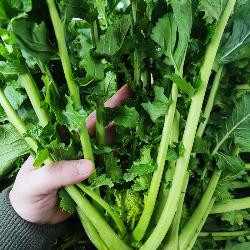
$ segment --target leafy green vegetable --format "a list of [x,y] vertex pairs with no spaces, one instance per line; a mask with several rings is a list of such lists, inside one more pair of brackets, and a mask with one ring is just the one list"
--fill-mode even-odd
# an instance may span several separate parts
[[171,249],[247,249],[249,240],[249,216],[250,108],[250,42],[250,2],[246,0],[203,0],[199,1],[183,0],[139,0],[135,1],[119,0],[94,1],[68,0],[1,0],[0,8],[0,177],[4,187],[10,184],[31,149],[35,167],[61,160],[89,159],[95,163],[95,172],[88,181],[62,188],[59,193],[61,209],[71,214],[77,212],[87,236],[78,229],[78,238],[68,235],[57,241],[56,248],[92,248],[116,250],[138,249],[142,250]]
[[0,125],[0,178],[2,178],[14,168],[15,168],[15,163],[18,158],[23,156],[29,153],[29,148],[27,144],[21,137],[16,130],[11,124]]

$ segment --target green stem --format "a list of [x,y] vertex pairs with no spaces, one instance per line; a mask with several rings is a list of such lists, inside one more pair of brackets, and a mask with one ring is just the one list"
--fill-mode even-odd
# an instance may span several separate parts
[[163,248],[163,250],[168,250],[179,249],[179,232],[180,224],[182,213],[185,195],[188,183],[189,177],[188,172],[186,172],[186,175],[185,180],[183,184],[182,194],[180,198],[178,208],[169,231],[169,234],[167,235],[167,239],[165,244]]
[[232,189],[237,189],[246,188],[250,187],[250,177],[247,177],[247,180],[243,182],[244,181],[233,181],[232,184]]
[[132,234],[134,239],[138,241],[142,239],[145,234],[151,218],[155,205],[156,199],[158,195],[160,185],[164,169],[166,158],[168,147],[169,145],[173,122],[176,109],[176,105],[178,94],[178,90],[177,86],[173,82],[171,94],[172,101],[166,114],[165,119],[162,135],[157,158],[157,169],[154,173],[151,182],[147,197],[145,203],[143,212],[137,225]]
[[237,237],[250,235],[250,231],[236,231],[232,232],[201,232],[199,233],[199,237],[210,237],[208,236],[217,237]]
[[239,84],[241,85],[237,85],[235,89],[238,90],[245,91],[247,91],[245,90],[250,91],[250,85],[248,84]]
[[[7,116],[9,121],[17,130],[21,135],[24,135],[27,131],[27,129],[24,123],[20,118],[6,97],[2,89],[0,89],[0,103],[4,110]],[[25,139],[27,143],[34,152],[36,152],[38,148],[36,141],[29,137],[25,137],[24,139]]]
[[104,19],[106,29],[108,26],[108,24],[107,17],[104,4],[103,5],[103,0],[96,0],[96,3],[97,7],[102,14]]
[[83,122],[79,131],[79,134],[83,151],[84,155],[84,158],[90,160],[94,162],[94,158],[93,154],[92,147],[89,135],[86,124],[87,123]]
[[246,170],[250,170],[250,163],[246,164],[245,163],[245,168]]
[[177,160],[176,169],[173,180],[172,185],[170,189],[169,196],[167,201],[163,212],[161,218],[152,233],[144,244],[141,248],[142,250],[149,249],[156,249],[160,244],[164,238],[171,224],[177,209],[178,203],[181,193],[183,182],[185,178],[185,174],[187,170],[192,149],[197,128],[201,112],[203,102],[209,78],[211,74],[212,68],[219,45],[225,28],[229,18],[234,8],[236,0],[229,0],[225,9],[218,23],[213,36],[208,46],[203,63],[200,70],[199,79],[200,86],[196,94],[192,98],[192,100],[186,124],[182,142],[184,146],[185,150],[184,154]]
[[[75,82],[73,78],[72,70],[69,56],[65,39],[63,26],[61,21],[56,7],[55,0],[47,0],[47,2],[51,18],[54,28],[55,33],[57,40],[59,51],[60,56],[65,76],[69,90],[71,96],[75,106],[76,110],[80,110],[82,107],[80,97],[79,87],[78,86]],[[94,158],[92,150],[90,138],[87,129],[86,124],[84,121],[83,124],[79,129],[79,133],[83,151],[85,159],[88,159],[94,161]]]
[[136,23],[137,19],[137,0],[131,0],[132,4],[132,13],[134,25]]
[[[173,177],[175,169],[176,161],[170,161],[164,174],[164,175],[159,192],[157,200],[157,205],[154,212],[154,217],[155,221],[156,225],[159,220],[163,210],[166,202]],[[180,114],[176,110],[175,116],[172,127],[170,142],[170,144],[174,143],[178,143],[179,137],[179,132]]]
[[[57,96],[55,97],[60,98],[60,94],[56,83],[47,65],[43,64],[41,61],[37,61],[37,63],[40,69],[43,74],[43,75],[47,77],[49,81],[49,83],[51,83],[53,87],[53,92],[54,96]],[[45,84],[46,86],[46,83]]]
[[210,211],[213,206],[214,202],[215,202],[215,198],[212,198],[202,219],[199,223],[198,228],[197,226],[197,230],[194,234],[191,240],[187,245],[188,246],[184,248],[180,237],[179,241],[179,250],[192,250],[195,243],[199,235],[199,234],[203,227],[206,221]]
[[104,200],[90,188],[81,183],[80,183],[76,185],[88,195],[95,201],[103,208],[107,211],[107,212],[112,218],[116,224],[117,227],[122,237],[125,237],[127,233],[126,228],[122,220],[116,212],[112,210],[112,209],[108,203]]
[[80,191],[74,186],[67,186],[69,187],[65,187],[65,189],[73,199],[85,215],[88,215],[88,217],[91,222],[94,226],[102,239],[110,250],[115,250],[119,249],[124,250],[128,250],[130,249],[118,236],[109,225],[105,220],[91,204],[85,197],[81,195]]
[[213,107],[215,98],[219,85],[223,70],[223,66],[220,66],[219,70],[217,72],[213,82],[211,90],[209,96],[204,112],[203,116],[205,119],[202,123],[201,122],[197,131],[197,135],[198,137],[202,137],[203,134],[207,124],[209,118]]
[[215,171],[213,174],[206,190],[202,197],[202,198],[194,212],[191,217],[182,230],[180,235],[180,239],[181,249],[185,249],[192,239],[197,231],[197,229],[204,218],[206,213],[210,214],[210,210],[209,212],[208,209],[210,203],[213,198],[214,192],[217,186],[221,173],[221,171]]
[[98,145],[105,145],[106,137],[104,122],[104,116],[103,118],[104,112],[104,106],[103,102],[101,102],[97,104],[96,111],[96,137]]
[[63,26],[56,7],[55,0],[47,0],[47,2],[51,18],[53,24],[56,37],[58,45],[59,51],[60,56],[65,76],[71,96],[73,100],[76,109],[79,110],[81,109],[81,104],[80,97],[79,88],[74,81],[72,71],[71,65],[66,43],[65,38]]
[[77,211],[80,219],[82,223],[82,227],[83,226],[86,233],[89,238],[94,245],[98,250],[108,250],[108,248],[104,242],[100,237],[95,228],[87,216],[83,213],[79,207],[77,207]]
[[41,98],[40,93],[37,87],[35,82],[27,68],[27,73],[19,75],[19,79],[24,87],[29,98],[37,116],[39,120],[41,126],[44,127],[48,124],[49,120],[48,112],[45,111],[41,106]]
[[211,210],[210,214],[224,213],[233,211],[238,210],[249,209],[250,207],[250,197],[246,197],[244,198],[236,199],[225,201],[219,201],[215,203]]

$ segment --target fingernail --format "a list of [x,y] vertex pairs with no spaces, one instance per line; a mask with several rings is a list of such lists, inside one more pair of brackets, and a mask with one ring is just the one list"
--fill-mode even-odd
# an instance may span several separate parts
[[78,174],[84,176],[88,177],[93,173],[94,169],[94,163],[93,165],[92,161],[88,160],[79,160],[79,162],[76,167],[77,167]]

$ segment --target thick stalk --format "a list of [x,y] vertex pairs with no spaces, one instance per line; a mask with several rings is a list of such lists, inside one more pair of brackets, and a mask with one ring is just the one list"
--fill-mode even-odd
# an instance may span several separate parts
[[246,170],[250,170],[250,163],[246,164],[245,163],[245,168]]
[[91,222],[88,218],[81,210],[78,206],[77,209],[78,215],[81,221],[85,231],[90,240],[93,244],[98,250],[108,250],[108,248],[104,242],[100,237],[95,228]]
[[248,176],[246,181],[233,181],[232,184],[232,189],[239,189],[246,188],[250,187],[250,176],[249,178]]
[[[0,103],[4,110],[7,116],[9,121],[17,130],[21,135],[24,135],[27,131],[27,129],[24,123],[20,118],[4,94],[3,90],[1,88],[0,91]],[[24,138],[24,139],[33,151],[36,152],[38,148],[36,141],[31,138],[27,137]]]
[[[82,107],[80,97],[79,88],[77,84],[75,82],[73,78],[72,70],[69,56],[65,39],[63,26],[61,21],[56,7],[55,0],[47,0],[47,2],[51,18],[55,33],[57,41],[61,60],[65,76],[69,90],[71,96],[74,103],[76,110],[80,110]],[[84,124],[79,129],[79,133],[82,146],[84,155],[85,158],[93,161],[94,160],[90,139],[85,122],[83,122]]]
[[184,202],[185,195],[188,183],[189,177],[188,172],[186,172],[186,176],[183,185],[182,193],[180,198],[178,208],[169,231],[169,234],[167,235],[167,239],[165,244],[163,248],[163,250],[168,250],[179,249],[179,230],[182,213],[183,206]]
[[[197,134],[195,134],[199,137],[202,137],[204,132],[209,118],[213,107],[214,101],[218,88],[223,70],[223,66],[221,66],[218,71],[213,82],[212,86],[207,103],[205,108],[204,115],[205,121],[201,123],[197,131]],[[214,192],[217,185],[216,183],[219,179],[220,178],[220,174],[214,176],[213,181],[214,181],[211,186],[211,192],[213,189],[213,193]],[[203,208],[204,214],[206,211],[206,204],[209,205],[206,203],[203,204]],[[182,239],[180,235],[180,241],[184,244],[189,244],[184,241],[186,243],[183,243],[183,237]],[[193,234],[195,231],[195,235],[197,236],[198,230],[193,230]],[[207,198],[210,200],[213,197],[211,196]],[[200,215],[200,219],[202,218]],[[198,227],[198,223],[196,226]],[[209,214],[209,212],[206,213]],[[182,229],[182,231],[181,234],[183,231]],[[190,236],[191,238],[191,233]]]
[[48,124],[49,120],[48,112],[45,111],[41,106],[41,98],[40,93],[37,87],[35,82],[27,68],[27,73],[23,74],[20,74],[19,79],[24,87],[29,98],[34,109],[39,120],[40,125],[43,127],[44,127]]
[[210,237],[208,236],[217,237],[237,237],[250,235],[250,231],[235,231],[231,232],[201,232],[199,233],[199,237]]
[[157,249],[164,238],[172,222],[174,216],[177,209],[178,202],[180,197],[183,183],[189,162],[190,157],[196,132],[201,112],[203,102],[209,78],[211,74],[212,68],[219,45],[225,28],[229,18],[234,8],[236,0],[229,0],[225,9],[216,27],[214,35],[211,40],[208,46],[205,56],[204,61],[201,68],[199,76],[199,80],[200,86],[197,92],[192,98],[191,106],[189,112],[182,141],[184,146],[185,150],[184,154],[177,160],[176,169],[172,185],[170,189],[169,196],[167,201],[163,212],[161,218],[152,233],[144,244],[141,248],[142,250],[149,249]]
[[131,248],[125,244],[114,231],[105,220],[91,204],[85,197],[81,195],[80,191],[74,186],[69,186],[64,188],[66,189],[66,190],[76,203],[85,215],[88,215],[88,217],[91,222],[95,227],[100,236],[110,250],[115,250],[119,249],[124,250],[128,250]]
[[[170,161],[166,167],[164,168],[167,168],[165,172],[162,180],[161,185],[157,199],[157,205],[154,212],[153,217],[154,217],[153,221],[157,224],[159,220],[165,205],[168,195],[170,186],[173,179],[174,171],[175,171],[176,161]],[[174,143],[178,143],[179,137],[179,132],[180,114],[176,110],[175,116],[172,127],[170,142],[170,144]]]
[[222,171],[215,171],[211,178],[211,179],[205,192],[202,198],[194,212],[189,220],[182,230],[180,236],[180,249],[186,249],[187,245],[190,244],[191,241],[195,234],[198,230],[197,228],[198,228],[202,220],[206,217],[205,215],[210,213],[210,211],[208,211],[208,208],[210,203],[213,198],[214,192],[217,186],[217,184],[220,178],[221,172]]
[[244,198],[236,199],[225,201],[219,201],[215,203],[210,212],[210,214],[224,213],[233,211],[238,210],[249,209],[250,207],[250,197],[246,197]]
[[[92,215],[96,215],[97,221],[100,220],[101,223],[94,223],[91,221],[95,226],[96,227],[100,226],[100,231],[105,230],[107,230],[107,235],[108,240],[113,239],[114,237],[114,242],[118,244],[124,245],[126,246],[120,238],[113,231],[102,217],[95,209],[87,199],[83,196],[81,194],[77,189],[76,187],[72,186],[68,188],[70,189],[65,188],[69,195],[73,195],[73,199],[77,197],[76,201],[77,205],[81,205],[84,204],[84,209],[86,205],[87,210],[83,210],[82,207],[83,212],[90,215],[92,210]],[[25,125],[11,105],[1,89],[0,90],[0,103],[3,108],[5,111],[9,121],[10,121],[20,134],[23,135],[27,132],[27,129]],[[33,151],[36,152],[38,147],[36,142],[34,139],[30,138],[25,138],[28,144]],[[50,156],[45,162],[46,164],[50,164],[54,162]],[[77,191],[73,192],[68,191],[72,189]],[[121,249],[130,249],[127,247],[125,247]],[[102,234],[105,236],[105,233]],[[92,219],[95,220],[95,218]]]
[[148,226],[155,206],[156,198],[157,198],[160,185],[164,169],[168,147],[169,145],[173,122],[176,109],[176,105],[178,94],[178,90],[177,86],[173,82],[171,94],[172,101],[170,105],[166,115],[160,144],[157,159],[157,169],[154,173],[151,182],[147,197],[145,203],[143,212],[137,225],[133,232],[133,238],[138,241],[142,239],[146,232]]
[[191,240],[188,244],[187,247],[183,248],[183,246],[180,238],[179,242],[179,250],[192,250],[195,243],[199,235],[199,234],[203,227],[206,221],[209,214],[209,212],[213,206],[214,202],[215,202],[215,198],[212,198],[212,199],[209,204],[203,218],[202,219],[199,224],[197,230],[194,234]]
[[94,162],[94,158],[92,148],[90,139],[89,135],[85,121],[84,121],[81,126],[80,131],[79,129],[79,134],[83,151],[84,155],[84,158],[90,160]]
[[125,237],[126,233],[127,234],[125,225],[124,224],[122,220],[116,212],[112,209],[108,203],[104,200],[90,188],[81,183],[77,184],[77,186],[88,195],[95,201],[104,209],[106,210],[106,211],[112,218],[116,224],[117,227],[122,237]]
[[81,109],[81,103],[80,99],[79,88],[74,81],[71,67],[70,60],[66,44],[63,26],[56,7],[55,0],[47,0],[47,2],[51,18],[53,24],[56,37],[58,45],[59,53],[61,60],[65,76],[71,96],[73,100],[75,107],[77,110]]
[[215,98],[219,85],[221,77],[223,70],[223,66],[220,66],[220,67],[214,79],[211,90],[209,96],[204,112],[203,116],[205,119],[199,126],[197,131],[197,135],[198,137],[202,137],[203,134],[207,124],[209,118],[213,107]]
[[103,102],[99,102],[98,104],[97,102],[96,113],[96,137],[98,145],[105,145],[106,136],[105,132],[104,119],[104,104]]

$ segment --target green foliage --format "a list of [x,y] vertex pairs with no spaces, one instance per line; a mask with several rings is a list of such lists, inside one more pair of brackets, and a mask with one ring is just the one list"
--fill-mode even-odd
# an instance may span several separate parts
[[126,223],[127,224],[129,229],[131,230],[134,228],[135,224],[138,220],[142,210],[143,204],[143,197],[140,196],[140,193],[136,192],[133,191],[128,189],[129,190],[125,190],[118,192],[115,193],[116,203],[117,208],[119,209],[120,215]]
[[23,140],[14,127],[10,124],[0,125],[0,179],[1,179],[13,169],[18,158],[27,155],[29,152],[29,148],[25,141]]
[[76,207],[75,203],[69,195],[64,189],[60,189],[59,193],[60,203],[60,208],[64,211],[71,215],[74,214]]
[[[92,241],[104,241],[110,249],[127,249],[127,246],[137,249],[168,248],[165,244],[169,240],[163,240],[161,246],[156,246],[165,232],[165,226],[171,224],[170,230],[179,228],[178,242],[186,225],[201,200],[209,187],[214,173],[220,173],[220,177],[208,196],[222,201],[250,196],[248,188],[235,188],[235,183],[247,183],[249,175],[245,165],[249,160],[250,146],[250,103],[249,88],[250,70],[249,57],[250,5],[248,0],[238,0],[223,35],[213,68],[216,72],[210,73],[212,53],[207,53],[207,47],[215,49],[214,45],[217,23],[221,24],[221,16],[230,0],[203,0],[199,1],[183,0],[139,0],[135,1],[87,0],[56,0],[56,9],[52,12],[59,15],[58,24],[53,24],[46,0],[1,0],[0,5],[0,87],[4,95],[0,95],[0,124],[0,176],[2,187],[8,186],[29,153],[27,144],[10,123],[8,119],[21,130],[27,130],[24,136],[33,138],[39,147],[34,153],[35,167],[42,167],[49,156],[54,161],[79,159],[90,156],[93,151],[96,170],[89,182],[85,180],[86,190],[74,186],[77,198],[89,208],[85,211],[91,230],[86,232]],[[207,218],[202,230],[210,232],[249,230],[249,215],[246,209],[217,215],[212,214]],[[194,249],[248,249],[249,236],[222,239],[217,241],[209,237],[198,237]],[[153,192],[157,200],[150,205],[155,204],[152,218],[146,226],[142,239],[138,239],[134,230],[139,222],[145,208]],[[79,229],[80,238],[63,237],[64,243],[73,248],[93,248],[89,240],[83,237]],[[59,193],[61,209],[71,214],[75,212],[75,203],[63,188]],[[223,72],[216,95],[210,100],[213,79],[223,64]],[[21,86],[19,78],[28,74],[34,81],[34,89]],[[89,141],[87,133],[79,138],[79,131],[83,130],[85,120],[93,136]],[[42,109],[49,122],[39,126],[38,109]],[[200,124],[207,122],[203,135],[197,135],[195,123],[199,120]],[[98,108],[98,127],[93,126],[94,114],[90,120],[85,118]],[[160,143],[166,134],[170,132],[163,145],[170,145],[165,153],[159,151]],[[182,178],[189,172],[188,190],[182,190]],[[210,78],[204,99],[202,94],[205,78]],[[10,109],[3,97],[7,98],[16,113],[5,115]],[[166,116],[171,109],[174,117],[179,117],[172,126],[171,115]],[[104,139],[102,144],[94,135],[101,132]],[[173,213],[182,214],[180,224],[177,217],[172,222]],[[182,204],[177,200],[181,189],[184,199]],[[130,93],[126,87],[116,93],[125,83],[131,88]],[[204,111],[207,103],[211,105],[211,112]],[[158,178],[161,164],[164,178]],[[61,31],[60,40],[55,35],[55,31]],[[165,221],[160,217],[162,210],[166,216]],[[173,86],[178,88],[178,93],[172,93]],[[112,108],[104,107],[104,103],[111,103]],[[166,204],[168,210],[157,209]],[[60,239],[55,248],[62,248]],[[151,189],[152,179],[158,179]],[[145,243],[149,240],[152,245],[147,248]],[[199,113],[201,102],[204,112]],[[160,224],[159,233],[153,234]],[[202,223],[197,220],[190,226]],[[166,234],[171,241],[172,233]],[[16,123],[17,114],[21,120]],[[199,209],[196,214],[204,213]],[[182,206],[184,211],[177,211]],[[185,130],[185,138],[181,139]],[[37,109],[33,108],[35,102]],[[78,208],[84,210],[85,206]]]
[[159,118],[165,116],[169,103],[169,99],[165,96],[163,87],[155,86],[154,87],[154,101],[152,102],[142,103],[142,106],[149,115],[152,121],[155,122]]
[[15,35],[15,39],[18,46],[23,50],[30,54],[30,55],[38,60],[43,61],[47,61],[55,54],[55,50],[51,44],[50,45],[49,40],[47,36],[47,32],[46,27],[44,21],[39,24],[38,24],[26,18],[16,18],[12,23],[12,29]]
[[218,21],[227,3],[227,0],[201,0],[199,5],[199,9],[204,12],[205,12],[204,18],[205,18],[207,23],[209,24],[214,22],[215,20]]
[[106,32],[103,36],[101,36],[100,40],[97,44],[97,48],[96,52],[100,54],[111,56],[118,52],[119,51],[123,44],[125,37],[131,26],[131,19],[129,15],[121,15],[123,16],[118,16],[111,26],[109,26]]

